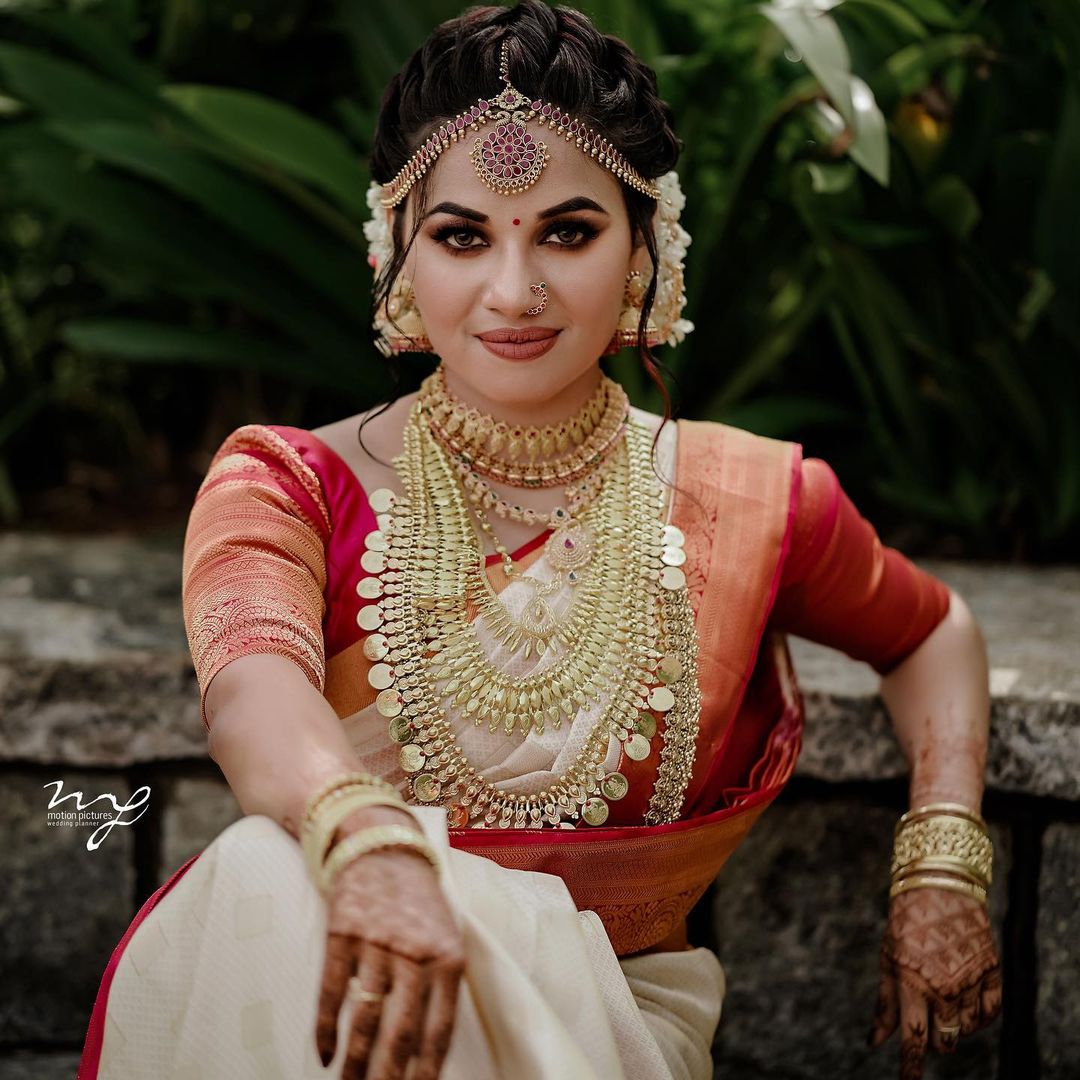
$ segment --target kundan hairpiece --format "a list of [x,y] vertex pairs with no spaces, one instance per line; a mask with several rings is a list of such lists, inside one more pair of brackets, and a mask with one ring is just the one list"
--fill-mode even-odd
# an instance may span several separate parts
[[500,58],[500,75],[505,87],[492,99],[481,98],[468,110],[442,125],[428,137],[393,179],[383,186],[381,205],[390,208],[398,205],[417,181],[450,145],[489,124],[497,125],[484,137],[476,137],[469,154],[479,179],[491,190],[507,195],[523,192],[537,181],[549,158],[545,142],[536,142],[525,126],[530,120],[546,126],[587,153],[631,187],[654,199],[661,199],[661,190],[645,178],[600,134],[551,103],[538,99],[531,100],[512,85],[509,77],[507,48],[508,42],[503,41]]

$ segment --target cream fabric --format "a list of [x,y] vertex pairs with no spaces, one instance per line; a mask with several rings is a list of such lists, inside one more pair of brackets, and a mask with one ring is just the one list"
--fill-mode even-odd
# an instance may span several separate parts
[[[341,1077],[350,1004],[343,1005],[337,1055],[325,1071],[316,1057],[314,1030],[326,935],[325,903],[307,874],[299,844],[275,822],[264,816],[246,816],[222,832],[137,929],[121,957],[110,989],[99,1080],[302,1080]],[[719,1019],[725,986],[723,969],[714,954],[704,948],[617,960],[596,913],[577,912],[561,878],[507,869],[478,856],[449,848],[442,808],[420,808],[415,812],[443,860],[443,885],[465,934],[467,960],[453,1039],[442,1074],[443,1080],[708,1080],[714,1075],[709,1047]]]

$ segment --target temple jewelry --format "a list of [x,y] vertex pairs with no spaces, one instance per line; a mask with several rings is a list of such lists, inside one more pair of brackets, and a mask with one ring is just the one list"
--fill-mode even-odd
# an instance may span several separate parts
[[549,159],[546,144],[535,142],[525,125],[533,121],[570,141],[631,187],[654,199],[661,198],[661,190],[638,173],[610,142],[581,121],[572,118],[552,103],[539,99],[531,100],[511,85],[508,68],[508,41],[503,41],[500,55],[500,78],[505,86],[491,99],[481,98],[469,109],[442,125],[430,135],[391,181],[383,186],[380,201],[381,206],[388,208],[398,205],[416,183],[451,145],[490,123],[497,125],[484,137],[475,138],[469,154],[478,177],[491,190],[506,195],[523,192],[535,183]]
[[[658,716],[666,716],[658,773],[650,808],[651,822],[677,819],[693,763],[700,697],[697,692],[696,649],[683,647],[694,638],[693,616],[686,594],[682,548],[674,558],[673,532],[660,522],[661,490],[651,466],[651,432],[632,420],[615,448],[609,476],[587,518],[603,525],[575,606],[584,614],[571,616],[562,653],[542,669],[518,678],[496,668],[483,649],[469,608],[485,604],[483,559],[454,465],[434,435],[418,402],[405,427],[403,452],[395,461],[405,491],[401,497],[381,488],[370,499],[390,520],[362,561],[376,582],[361,579],[357,592],[375,602],[362,608],[357,623],[378,637],[385,661],[370,668],[367,681],[380,692],[375,705],[388,722],[413,801],[446,805],[451,828],[473,825],[524,828],[604,824],[609,802],[626,796],[627,777],[603,767],[612,736],[620,740],[625,758],[640,761],[652,752]],[[524,796],[503,791],[476,772],[461,750],[444,710],[444,703],[492,729],[527,732],[574,718],[582,709],[595,710],[575,760],[544,791]]]
[[530,315],[537,315],[543,312],[547,305],[548,299],[546,282],[541,282],[534,284],[530,284],[529,288],[536,296],[540,297],[540,303],[537,305],[526,310],[525,314]]

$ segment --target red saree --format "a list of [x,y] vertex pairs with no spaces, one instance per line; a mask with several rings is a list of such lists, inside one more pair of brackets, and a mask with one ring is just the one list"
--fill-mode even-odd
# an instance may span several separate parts
[[[510,867],[555,874],[564,880],[576,906],[599,914],[617,955],[684,946],[686,914],[791,775],[801,743],[803,709],[784,635],[795,632],[844,650],[884,674],[911,653],[948,612],[948,589],[896,551],[883,546],[840,488],[831,469],[818,459],[803,460],[800,444],[764,438],[721,424],[679,421],[672,520],[686,536],[688,586],[699,640],[700,727],[694,766],[680,821],[648,827],[642,823],[657,768],[657,756],[618,764],[630,783],[629,795],[614,804],[605,827],[568,830],[451,829],[451,844]],[[343,718],[372,701],[356,618],[362,602],[355,591],[364,536],[377,526],[364,489],[343,458],[308,430],[250,424],[231,434],[212,460],[189,520],[183,568],[185,619],[204,706],[209,681],[231,660],[250,653],[277,653],[295,661]],[[118,946],[102,979],[79,1074],[81,1080],[95,1076],[109,982],[125,943],[144,917],[190,865],[189,861],[147,901]],[[513,553],[524,564],[543,537]]]

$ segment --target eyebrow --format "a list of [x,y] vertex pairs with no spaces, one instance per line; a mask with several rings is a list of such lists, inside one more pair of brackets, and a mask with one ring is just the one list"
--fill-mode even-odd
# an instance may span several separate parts
[[[564,214],[576,211],[589,210],[609,216],[606,210],[592,199],[584,196],[575,196],[547,209],[538,212],[537,216],[541,221]],[[443,202],[439,203],[426,214],[425,218],[441,213],[457,216],[483,224],[488,222],[489,216],[476,210],[451,202]]]

